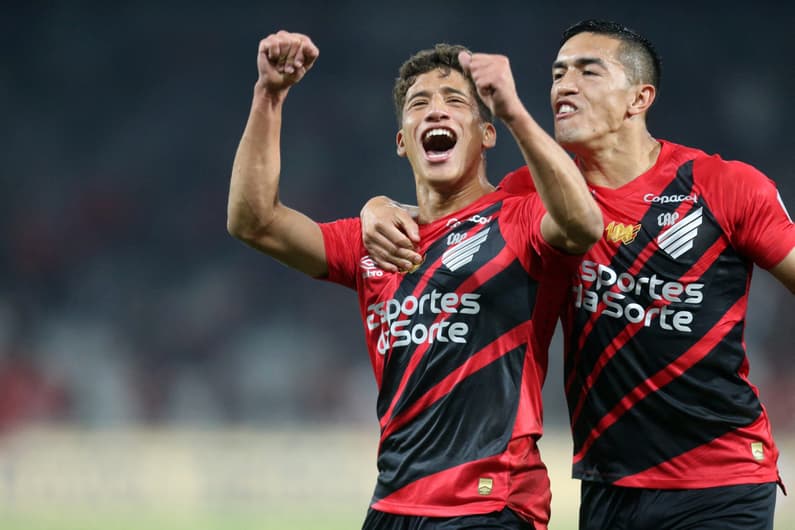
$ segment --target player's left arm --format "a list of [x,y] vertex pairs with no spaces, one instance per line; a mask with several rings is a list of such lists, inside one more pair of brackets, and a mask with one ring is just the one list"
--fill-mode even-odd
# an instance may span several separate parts
[[719,178],[704,181],[713,211],[735,249],[759,266],[767,270],[791,291],[795,294],[795,224],[788,212],[774,182],[755,167],[738,161],[725,161],[716,156],[696,160],[694,168],[695,175],[715,175]]

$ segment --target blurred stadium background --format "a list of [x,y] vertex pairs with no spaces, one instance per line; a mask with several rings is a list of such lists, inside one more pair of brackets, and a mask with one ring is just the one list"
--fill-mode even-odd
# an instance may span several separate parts
[[[549,129],[548,73],[562,28],[585,17],[615,18],[650,36],[665,60],[661,96],[649,120],[656,136],[749,162],[776,180],[786,205],[795,210],[794,139],[793,5],[671,3],[568,2],[557,7],[541,2],[407,2],[386,6],[362,2],[239,2],[225,6],[203,1],[167,5],[145,1],[84,4],[32,2],[0,7],[0,103],[2,152],[0,201],[0,528],[5,530],[176,529],[250,529],[357,528],[362,519],[375,477],[375,388],[364,349],[355,296],[339,287],[307,279],[232,240],[225,231],[226,194],[232,158],[248,112],[258,39],[281,27],[309,34],[321,50],[321,59],[305,81],[291,92],[285,118],[282,198],[320,220],[356,215],[366,198],[381,193],[414,203],[407,163],[395,156],[391,87],[398,65],[412,52],[440,41],[465,43],[473,49],[508,54],[526,107]],[[784,480],[795,488],[795,300],[764,271],[756,272],[746,335],[754,380],[769,411],[782,452],[780,464]],[[578,484],[569,478],[569,445],[561,386],[560,343],[555,340],[545,394],[547,433],[541,445],[553,479],[553,530],[575,529]],[[504,140],[489,160],[493,183],[520,162],[518,153],[502,127]],[[779,495],[777,529],[795,528],[795,501]]]

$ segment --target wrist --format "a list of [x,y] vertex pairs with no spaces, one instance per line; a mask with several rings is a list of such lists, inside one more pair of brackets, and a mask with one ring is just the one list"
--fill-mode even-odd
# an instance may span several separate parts
[[289,90],[289,87],[277,90],[270,88],[264,83],[259,81],[255,84],[253,98],[253,105],[273,108],[282,105],[286,97]]
[[517,103],[506,110],[499,118],[510,128],[516,126],[520,126],[532,119],[529,113],[521,103],[518,100]]

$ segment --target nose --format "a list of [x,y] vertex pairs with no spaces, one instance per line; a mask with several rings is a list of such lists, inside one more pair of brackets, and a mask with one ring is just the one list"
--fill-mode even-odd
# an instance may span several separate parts
[[429,121],[437,121],[445,119],[449,117],[445,100],[441,95],[438,94],[433,96],[430,100],[426,117]]
[[576,76],[572,70],[566,70],[563,74],[554,81],[552,88],[553,95],[566,95],[578,92],[578,87],[576,83]]

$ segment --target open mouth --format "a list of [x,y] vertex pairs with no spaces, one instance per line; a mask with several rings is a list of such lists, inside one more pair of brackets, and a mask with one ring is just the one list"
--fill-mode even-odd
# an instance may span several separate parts
[[577,111],[576,107],[569,103],[559,103],[556,107],[556,117],[561,118],[567,116]]
[[457,142],[457,138],[454,132],[447,128],[438,127],[429,129],[423,133],[421,140],[428,160],[433,161],[445,161],[450,155]]

